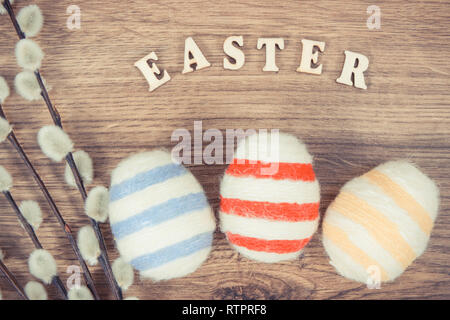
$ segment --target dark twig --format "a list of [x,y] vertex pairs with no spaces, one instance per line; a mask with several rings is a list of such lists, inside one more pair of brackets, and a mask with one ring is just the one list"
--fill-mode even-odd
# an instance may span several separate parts
[[4,2],[4,6],[9,15],[17,34],[20,39],[24,39],[25,38],[25,34],[22,31],[14,13],[13,9],[9,0],[5,0]]
[[39,69],[34,72],[39,85],[41,90],[41,95],[43,98],[51,115],[53,120],[56,125],[62,128],[61,118],[57,110],[53,105],[49,97],[48,92],[43,81]]
[[52,285],[54,285],[58,290],[61,295],[65,297],[66,301],[68,298],[67,292],[62,281],[59,276],[55,276],[52,280]]
[[15,277],[6,266],[0,258],[0,269],[1,273],[5,276],[11,285],[17,292],[21,298],[25,300],[29,300],[24,291],[24,290]]

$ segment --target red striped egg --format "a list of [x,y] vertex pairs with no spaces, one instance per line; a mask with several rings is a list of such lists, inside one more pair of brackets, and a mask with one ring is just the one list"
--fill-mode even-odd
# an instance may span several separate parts
[[239,142],[232,162],[227,169],[221,184],[221,199],[220,210],[221,230],[225,233],[230,244],[239,252],[248,258],[268,263],[294,259],[298,257],[317,229],[319,218],[320,186],[315,176],[312,164],[312,157],[308,152],[306,146],[294,136],[277,132],[253,134]]

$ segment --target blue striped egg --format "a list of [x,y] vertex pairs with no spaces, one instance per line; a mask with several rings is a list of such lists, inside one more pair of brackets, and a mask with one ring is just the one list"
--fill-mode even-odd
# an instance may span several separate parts
[[214,215],[201,186],[192,174],[183,166],[172,161],[170,153],[162,150],[137,153],[122,161],[112,173],[111,181],[109,209],[111,229],[114,235],[117,247],[122,257],[136,269],[140,271],[142,277],[158,281],[184,276],[196,270],[207,258],[210,253],[215,225]]

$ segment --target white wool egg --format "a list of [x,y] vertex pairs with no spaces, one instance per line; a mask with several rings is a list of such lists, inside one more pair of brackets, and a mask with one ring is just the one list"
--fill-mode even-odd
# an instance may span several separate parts
[[400,276],[411,263],[425,251],[434,222],[438,213],[439,205],[439,190],[435,183],[418,169],[415,165],[407,161],[390,161],[375,168],[365,174],[350,181],[344,185],[336,198],[328,208],[323,223],[323,244],[330,258],[330,262],[339,274],[345,277],[356,281],[373,285],[393,280]]
[[122,161],[112,173],[111,180],[109,211],[110,222],[117,246],[122,258],[140,272],[141,277],[161,280],[184,276],[196,270],[207,258],[211,249],[215,222],[214,215],[203,190],[201,186],[191,173],[183,166],[173,162],[170,153],[162,150],[157,150],[136,154]]
[[292,135],[276,132],[267,133],[252,134],[239,142],[232,162],[228,167],[221,183],[220,192],[221,196],[220,213],[221,229],[234,249],[247,258],[268,263],[297,259],[318,228],[319,216],[320,188],[312,164],[313,160],[305,145]]

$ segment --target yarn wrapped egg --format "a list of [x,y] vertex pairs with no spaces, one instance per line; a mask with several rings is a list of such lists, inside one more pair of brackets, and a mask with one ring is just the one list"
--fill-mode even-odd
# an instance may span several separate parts
[[298,257],[317,229],[319,218],[320,186],[315,176],[312,164],[312,157],[308,152],[306,146],[295,137],[284,133],[273,132],[250,135],[238,143],[233,161],[228,167],[221,183],[221,195],[220,212],[221,228],[231,245],[239,252],[246,257],[255,260],[270,263],[294,259]]
[[385,282],[394,280],[419,256],[423,253],[427,245],[434,222],[438,213],[439,201],[439,190],[435,183],[424,174],[414,165],[406,161],[391,161],[377,167],[365,174],[350,181],[344,185],[337,197],[327,210],[323,223],[323,243],[333,265],[339,274],[347,278],[368,284]]
[[111,178],[109,213],[111,228],[115,238],[116,244],[122,258],[140,272],[141,276],[145,278],[150,278],[156,281],[184,276],[196,270],[207,258],[211,249],[215,222],[214,215],[201,186],[192,174],[183,166],[172,161],[170,153],[160,150],[135,154],[122,161],[112,173]]

